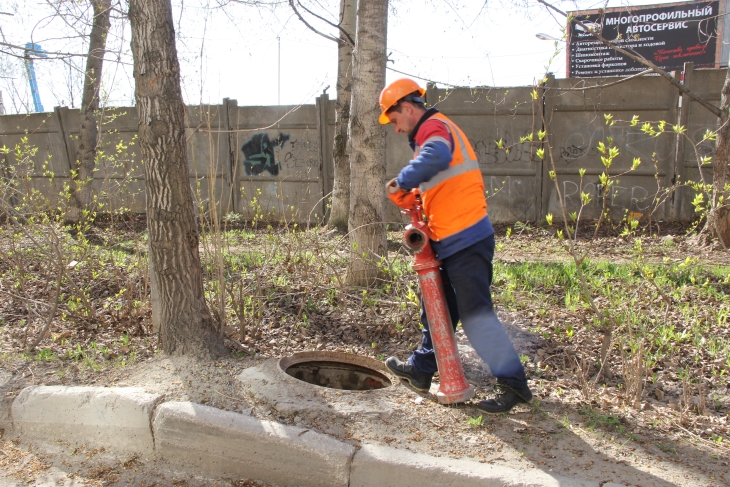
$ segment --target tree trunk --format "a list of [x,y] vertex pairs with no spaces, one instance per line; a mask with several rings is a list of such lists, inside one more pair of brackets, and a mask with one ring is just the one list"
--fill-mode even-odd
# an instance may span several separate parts
[[378,121],[380,113],[378,98],[385,82],[388,0],[364,0],[358,2],[355,50],[353,54],[354,62],[351,109],[349,124],[350,172],[350,211],[348,227],[351,237],[351,257],[349,263],[347,280],[350,285],[365,286],[372,284],[377,276],[380,257],[386,255],[385,210],[385,129]]
[[99,96],[103,62],[108,31],[110,26],[110,20],[111,0],[90,0],[93,7],[93,20],[84,80],[81,108],[81,123],[79,131],[78,147],[75,156],[75,169],[72,175],[71,197],[66,219],[72,222],[78,222],[82,219],[84,210],[89,209],[91,190],[98,140],[98,123],[95,112],[99,109]]
[[213,358],[226,353],[222,340],[214,328],[212,318],[204,298],[198,239],[186,151],[185,112],[180,86],[180,69],[177,56],[170,0],[130,0],[129,15],[132,33],[132,49],[134,64],[135,91],[139,128],[139,142],[145,166],[146,188],[146,206],[152,265],[158,287],[160,306],[160,337],[163,350],[169,354],[197,356],[203,358]]
[[727,249],[730,244],[730,192],[725,188],[730,182],[730,122],[728,118],[728,112],[730,108],[730,70],[728,68],[724,85],[721,94],[721,105],[720,110],[721,114],[718,120],[719,129],[717,134],[715,154],[713,162],[713,187],[711,211],[708,217],[707,228],[720,242],[723,247]]
[[341,0],[340,9],[340,28],[346,32],[340,32],[340,42],[338,46],[338,60],[337,97],[335,108],[335,129],[333,153],[334,175],[331,210],[328,225],[341,231],[347,231],[350,205],[350,163],[347,150],[348,142],[347,132],[350,115],[352,72],[352,49],[347,34],[351,37],[355,35],[356,16],[356,0]]

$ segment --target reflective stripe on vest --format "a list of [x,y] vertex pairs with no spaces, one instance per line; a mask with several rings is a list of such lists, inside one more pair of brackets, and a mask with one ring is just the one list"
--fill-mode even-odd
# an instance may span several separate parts
[[[424,145],[428,144],[426,143],[437,142],[441,142],[448,146],[451,146],[451,141],[445,138],[437,136],[434,136],[424,141]],[[417,152],[420,152],[421,146],[417,146],[416,149]]]
[[470,159],[469,152],[459,130],[454,127],[448,122],[440,118],[437,119],[442,121],[448,128],[455,140],[459,145],[460,151],[463,158],[463,162],[455,165],[450,166],[446,169],[437,173],[435,176],[428,181],[420,184],[418,189],[422,193],[438,185],[447,180],[473,170],[480,170],[478,159]]
[[427,218],[432,240],[441,241],[454,235],[473,225],[487,216],[487,204],[484,193],[484,180],[476,156],[466,136],[455,123],[439,113],[432,117],[445,123],[448,132],[452,150],[452,159],[448,168],[436,174],[431,180],[419,185],[425,214]]

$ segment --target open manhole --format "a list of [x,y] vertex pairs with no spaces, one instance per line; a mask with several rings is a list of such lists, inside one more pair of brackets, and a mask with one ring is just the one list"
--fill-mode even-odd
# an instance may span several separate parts
[[390,379],[386,376],[382,363],[371,358],[335,352],[302,352],[280,359],[279,364],[280,368],[288,375],[309,384],[335,389],[353,391],[366,391],[380,389],[393,385]]

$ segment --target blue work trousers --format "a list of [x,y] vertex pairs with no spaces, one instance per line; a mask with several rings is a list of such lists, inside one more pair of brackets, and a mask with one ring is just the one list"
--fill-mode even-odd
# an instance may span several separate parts
[[[515,348],[494,311],[490,290],[493,274],[492,260],[494,255],[495,241],[492,235],[442,260],[441,271],[445,295],[454,330],[460,319],[463,330],[479,357],[487,363],[493,375],[513,387],[520,388],[525,387],[527,383],[525,372]],[[421,299],[421,322],[423,326],[423,335],[420,350],[415,351],[408,360],[416,371],[427,374],[432,374],[437,371],[437,365],[425,310]]]

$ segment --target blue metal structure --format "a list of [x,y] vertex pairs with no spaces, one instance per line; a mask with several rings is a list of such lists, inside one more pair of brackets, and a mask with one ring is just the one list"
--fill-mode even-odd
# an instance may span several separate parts
[[32,56],[43,57],[49,57],[41,49],[40,45],[32,43],[26,43],[25,50],[25,63],[35,110],[37,112],[43,112],[44,110],[40,99],[39,92],[34,69]]

